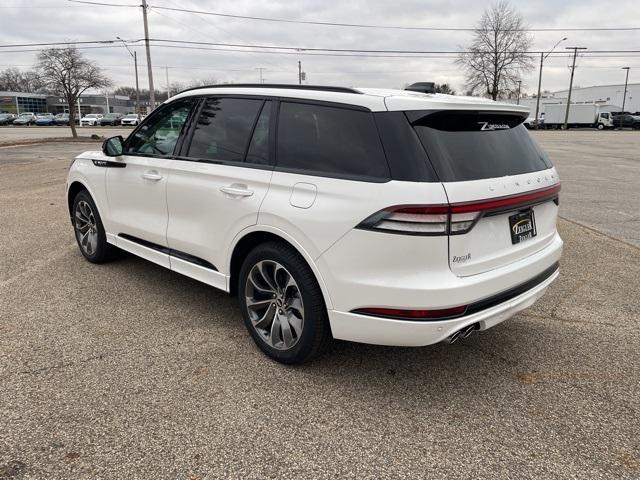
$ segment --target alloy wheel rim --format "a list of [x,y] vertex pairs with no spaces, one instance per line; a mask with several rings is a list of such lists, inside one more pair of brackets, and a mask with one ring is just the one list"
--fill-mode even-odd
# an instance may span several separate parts
[[245,291],[246,306],[252,326],[266,344],[278,350],[289,350],[297,344],[301,336],[304,325],[304,308],[301,293],[296,281],[289,271],[280,263],[270,260],[264,260],[255,264],[250,271],[246,282]]
[[80,245],[84,252],[88,255],[95,253],[98,239],[98,235],[96,221],[94,214],[90,205],[85,201],[80,201],[77,205],[75,213],[75,229],[77,238]]

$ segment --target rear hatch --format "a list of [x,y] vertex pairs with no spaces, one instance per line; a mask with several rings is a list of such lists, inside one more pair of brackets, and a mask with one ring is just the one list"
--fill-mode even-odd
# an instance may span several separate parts
[[532,138],[523,125],[526,115],[520,112],[444,111],[411,111],[406,114],[423,145],[438,177],[444,186],[450,206],[449,263],[452,272],[459,276],[474,275],[507,265],[539,251],[552,242],[556,231],[559,183],[558,176],[549,159]]

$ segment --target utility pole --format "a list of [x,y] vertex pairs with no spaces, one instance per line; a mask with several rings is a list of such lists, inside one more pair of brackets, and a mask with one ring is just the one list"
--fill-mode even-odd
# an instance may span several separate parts
[[539,117],[539,111],[541,91],[541,85],[543,64],[544,60],[551,54],[560,43],[567,40],[567,37],[564,37],[556,43],[552,49],[545,55],[545,53],[541,51],[540,65],[538,86],[538,90],[536,100],[536,104],[535,123],[538,127]]
[[147,10],[148,8],[146,0],[142,0],[142,6],[144,29],[144,35],[146,54],[148,75],[149,89],[151,111],[155,109],[155,94],[154,89],[152,67],[150,50],[148,29]]
[[263,70],[266,70],[266,68],[262,67],[256,67],[256,71],[257,69],[259,72],[259,80],[260,84],[262,84],[264,83],[263,76]]
[[520,103],[521,87],[522,80],[518,80],[517,83],[518,83],[517,98],[517,105],[521,104]]
[[302,74],[301,65],[301,61],[298,61],[298,75],[299,85],[303,84],[302,83]]
[[105,91],[106,107],[106,113],[111,113],[110,111],[109,98],[109,94],[108,90]]
[[169,66],[165,66],[166,79],[167,93],[167,100],[169,99],[170,95],[169,75]]
[[575,64],[578,50],[586,50],[586,47],[564,47],[568,50],[574,50],[573,57],[573,61],[571,69],[570,83],[565,114],[564,127],[565,131],[568,127],[568,120],[570,108],[573,81],[575,68]]
[[622,67],[622,69],[626,70],[626,75],[624,91],[623,98],[622,108],[622,112],[626,111],[625,110],[625,106],[627,91],[628,80],[630,67]]
[[136,114],[140,115],[140,108],[139,104],[140,100],[139,95],[139,84],[138,71],[137,56],[137,52],[135,51],[132,52],[124,40],[118,36],[116,38],[121,41],[127,50],[134,60],[135,79],[136,85],[136,99],[135,108]]

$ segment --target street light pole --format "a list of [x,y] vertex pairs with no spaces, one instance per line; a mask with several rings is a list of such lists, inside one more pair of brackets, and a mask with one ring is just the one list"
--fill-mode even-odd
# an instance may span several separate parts
[[138,67],[137,60],[137,51],[131,51],[126,43],[121,37],[117,36],[116,38],[121,41],[128,52],[134,59],[135,78],[136,86],[136,99],[135,108],[136,114],[140,115],[139,104],[140,98],[139,89]]
[[567,37],[564,37],[556,43],[552,49],[545,55],[544,52],[541,52],[540,65],[538,86],[538,90],[536,100],[536,108],[535,121],[537,127],[539,118],[539,112],[541,89],[541,84],[543,64],[544,60],[551,54],[560,43],[567,40]]
[[154,88],[152,67],[150,49],[148,28],[147,13],[148,6],[146,0],[142,0],[142,4],[141,5],[143,14],[144,34],[145,46],[146,52],[147,64],[149,87],[150,104],[151,110],[155,110],[155,92]]
[[624,91],[623,98],[622,108],[622,112],[626,111],[625,110],[625,106],[627,90],[628,80],[630,67],[622,67],[622,69],[626,70],[626,75]]
[[574,50],[573,57],[573,61],[571,70],[570,83],[565,114],[564,127],[565,131],[567,129],[568,119],[570,108],[571,97],[572,91],[573,77],[574,79],[575,64],[578,50],[586,50],[586,47],[564,47],[568,50]]
[[518,83],[517,100],[517,105],[521,104],[520,103],[521,87],[522,80],[518,80],[517,83]]

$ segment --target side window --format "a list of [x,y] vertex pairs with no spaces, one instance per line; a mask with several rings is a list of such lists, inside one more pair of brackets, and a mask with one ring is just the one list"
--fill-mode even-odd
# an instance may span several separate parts
[[152,115],[135,134],[132,138],[128,140],[125,153],[133,153],[163,156],[171,156],[183,127],[188,117],[194,103],[192,99],[186,99],[173,102],[163,107]]
[[306,104],[283,102],[280,107],[277,144],[278,166],[312,174],[343,176],[351,177],[356,176],[365,179],[390,179],[389,170],[372,114],[368,112],[343,108]]
[[263,107],[255,127],[245,162],[256,164],[267,165],[269,164],[269,156],[270,122],[272,106],[271,101],[266,101]]
[[197,122],[188,152],[188,157],[210,160],[243,162],[255,120],[264,101],[252,99],[224,98],[209,98],[205,102]]

